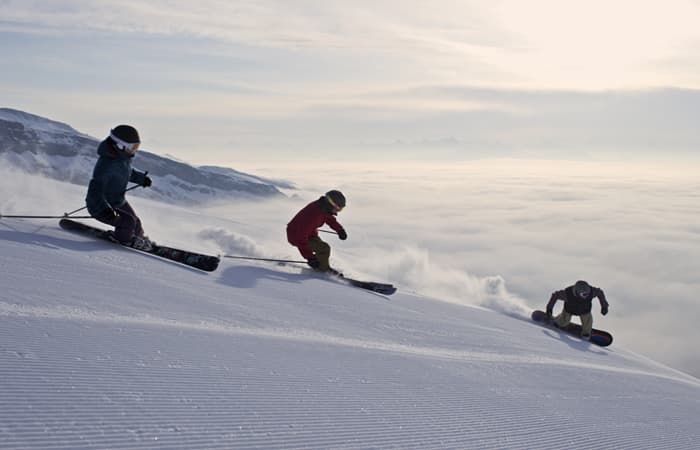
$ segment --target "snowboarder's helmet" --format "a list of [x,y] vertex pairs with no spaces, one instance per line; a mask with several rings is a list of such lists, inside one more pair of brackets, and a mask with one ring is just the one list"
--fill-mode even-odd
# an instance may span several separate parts
[[110,138],[118,149],[122,150],[129,154],[133,155],[139,147],[140,139],[138,132],[135,128],[129,125],[119,125],[110,131]]
[[327,200],[333,208],[337,211],[341,211],[346,205],[346,200],[344,195],[340,191],[336,190],[331,190],[326,193],[325,196]]
[[589,296],[591,292],[591,287],[586,281],[580,280],[575,283],[574,288],[573,290],[575,295],[581,298],[585,298]]

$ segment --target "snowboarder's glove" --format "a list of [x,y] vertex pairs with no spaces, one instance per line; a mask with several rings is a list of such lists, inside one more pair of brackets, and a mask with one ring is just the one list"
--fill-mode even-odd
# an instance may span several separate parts
[[553,311],[551,309],[547,309],[546,314],[549,319],[551,319],[553,314]]
[[321,263],[320,262],[317,257],[313,256],[307,260],[307,264],[312,268],[315,269],[319,268]]
[[345,230],[343,229],[341,229],[341,230],[337,232],[338,236],[340,240],[346,240],[347,238],[347,234]]
[[606,315],[608,312],[608,306],[603,306],[601,309],[601,313],[602,315]]
[[141,184],[144,188],[149,187],[152,185],[152,181],[150,177],[146,175],[145,174],[142,184]]

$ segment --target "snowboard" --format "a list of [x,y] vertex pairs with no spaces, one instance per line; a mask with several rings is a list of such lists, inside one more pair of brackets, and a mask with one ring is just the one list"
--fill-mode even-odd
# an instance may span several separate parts
[[68,231],[77,232],[114,243],[138,251],[150,254],[172,261],[176,262],[205,271],[211,272],[217,269],[220,259],[216,256],[211,256],[160,245],[156,245],[149,251],[142,250],[123,245],[114,239],[111,231],[108,231],[66,218],[62,218],[59,223],[60,227]]
[[[533,321],[544,324],[552,328],[580,338],[581,329],[581,325],[572,322],[563,328],[558,327],[554,324],[552,319],[547,316],[546,312],[539,310],[533,311],[531,316]],[[591,333],[590,342],[599,346],[604,347],[611,345],[613,338],[609,332],[593,328]]]

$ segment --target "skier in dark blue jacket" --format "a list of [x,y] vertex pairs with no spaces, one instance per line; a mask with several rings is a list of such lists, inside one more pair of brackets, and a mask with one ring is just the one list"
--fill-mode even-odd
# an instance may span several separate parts
[[602,316],[608,313],[609,305],[602,289],[592,286],[584,280],[579,280],[574,285],[569,286],[562,290],[556,291],[552,294],[546,308],[546,312],[547,316],[552,317],[554,304],[559,300],[564,301],[564,309],[559,315],[553,318],[553,322],[557,327],[565,328],[570,322],[573,315],[579,316],[581,321],[581,337],[586,339],[590,338],[593,323],[592,310],[592,300],[597,297],[600,303]]
[[152,180],[143,172],[132,169],[131,162],[140,144],[140,138],[136,129],[128,125],[119,125],[110,131],[110,135],[100,143],[97,150],[99,157],[96,163],[88,189],[86,200],[87,209],[92,216],[99,221],[115,227],[113,234],[116,240],[123,244],[147,251],[152,249],[154,244],[145,236],[140,219],[125,198],[125,193],[128,182],[132,182],[145,187],[151,186]]

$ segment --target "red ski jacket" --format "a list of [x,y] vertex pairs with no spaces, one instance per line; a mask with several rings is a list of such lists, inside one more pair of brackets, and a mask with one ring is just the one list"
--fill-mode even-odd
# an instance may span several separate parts
[[311,258],[314,254],[308,242],[311,237],[318,237],[318,228],[327,223],[335,232],[340,232],[343,228],[333,215],[324,211],[321,206],[322,198],[309,204],[297,213],[287,226],[287,234],[288,242],[298,248],[302,256],[307,259]]

